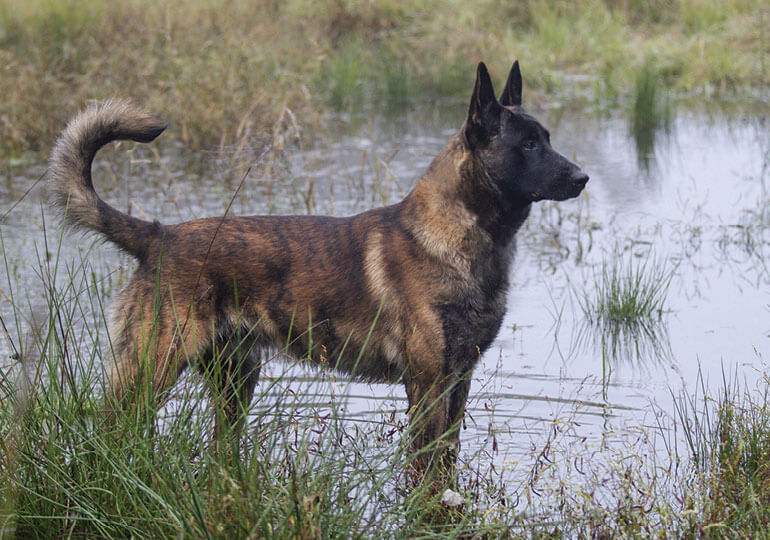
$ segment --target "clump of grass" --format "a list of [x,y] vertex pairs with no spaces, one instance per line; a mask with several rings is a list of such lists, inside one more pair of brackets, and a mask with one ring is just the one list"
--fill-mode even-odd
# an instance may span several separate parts
[[600,346],[603,363],[604,379],[607,383],[612,364],[622,359],[654,359],[659,361],[667,358],[669,354],[667,329],[665,324],[666,300],[675,269],[650,257],[643,260],[619,257],[611,262],[605,262],[597,276],[593,293],[585,292],[578,300],[586,321],[580,336],[592,336]]
[[636,260],[630,258],[626,261],[617,259],[610,263],[603,263],[599,284],[597,284],[595,301],[592,306],[584,305],[584,312],[590,321],[598,324],[624,326],[632,326],[646,320],[660,320],[665,310],[666,298],[673,273],[663,265],[659,265],[654,259]]
[[703,398],[699,400],[695,397],[682,395],[675,401],[677,415],[683,428],[690,463],[693,469],[692,490],[689,501],[695,515],[698,528],[709,531],[712,538],[749,538],[764,534],[770,525],[770,413],[769,377],[765,373],[758,381],[758,391],[751,392],[748,388],[741,388],[735,377],[731,382],[724,376],[721,392],[714,398],[707,397],[702,376],[698,381]]
[[382,88],[380,93],[384,95],[390,110],[397,110],[403,107],[407,102],[410,97],[416,95],[415,88],[416,85],[412,82],[407,63],[405,59],[401,57],[397,51],[391,50],[379,55],[379,70]]
[[350,45],[345,47],[340,53],[330,60],[329,66],[324,75],[328,89],[329,100],[332,106],[339,109],[352,107],[361,103],[365,94],[364,84],[366,75],[365,70],[371,62],[363,54],[360,45]]
[[[675,412],[651,407],[657,428],[634,426],[628,431],[610,429],[604,436],[621,438],[600,449],[574,431],[577,423],[563,417],[555,420],[546,443],[538,450],[531,480],[524,492],[530,502],[522,519],[528,524],[523,536],[554,538],[763,538],[770,523],[770,504],[768,500],[768,472],[770,468],[770,423],[767,385],[770,379],[766,376],[756,384],[759,390],[738,392],[739,386],[725,384],[725,391],[719,396],[712,395],[700,377],[695,395],[684,393],[675,398]],[[688,445],[684,453],[680,445],[683,439]]]

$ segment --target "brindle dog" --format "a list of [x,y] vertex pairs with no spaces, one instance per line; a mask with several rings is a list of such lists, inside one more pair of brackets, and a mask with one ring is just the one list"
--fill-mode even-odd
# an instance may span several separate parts
[[71,120],[56,143],[50,162],[50,181],[55,205],[62,209],[70,226],[96,231],[137,260],[138,268],[115,302],[110,331],[114,361],[109,376],[112,397],[123,406],[143,373],[149,373],[159,397],[193,361],[210,373],[215,396],[221,400],[222,419],[239,424],[252,397],[266,349],[280,350],[318,365],[329,366],[363,381],[404,383],[408,397],[413,449],[429,448],[418,461],[423,468],[440,456],[453,463],[473,368],[498,333],[504,314],[516,233],[529,214],[532,203],[543,199],[564,200],[578,196],[589,177],[551,147],[547,130],[521,107],[522,79],[516,61],[498,102],[485,65],[480,62],[466,121],[402,201],[350,217],[294,216],[212,217],[171,225],[145,221],[118,211],[98,197],[92,182],[91,165],[97,151],[112,140],[153,141],[167,125],[128,102],[114,100],[86,109]]

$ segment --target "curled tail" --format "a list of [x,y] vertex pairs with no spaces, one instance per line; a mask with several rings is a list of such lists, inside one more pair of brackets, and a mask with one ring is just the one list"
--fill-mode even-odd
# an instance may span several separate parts
[[49,188],[52,195],[52,204],[65,214],[67,224],[75,228],[88,229],[101,233],[118,246],[141,260],[145,255],[149,238],[159,226],[120,212],[101,200],[94,189],[91,172],[92,162],[96,153],[101,147],[114,140],[130,140],[147,143],[153,140],[166,128],[166,124],[142,110],[125,101],[113,99],[98,105],[93,105],[76,115],[67,125],[56,142],[49,162]]

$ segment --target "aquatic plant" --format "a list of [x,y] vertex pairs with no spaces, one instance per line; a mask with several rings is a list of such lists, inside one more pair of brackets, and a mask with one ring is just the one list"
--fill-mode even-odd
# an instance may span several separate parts
[[706,496],[698,499],[698,513],[719,524],[708,533],[715,538],[754,537],[756,533],[764,534],[770,524],[770,413],[770,377],[766,372],[758,379],[755,389],[741,385],[736,373],[729,377],[723,371],[722,388],[716,396],[710,397],[701,373],[696,383],[696,392],[693,396],[683,392],[674,397],[675,410],[693,474],[692,487]]
[[651,259],[616,259],[610,263],[604,263],[596,292],[596,302],[593,309],[588,308],[585,312],[591,321],[607,325],[632,326],[646,320],[660,320],[664,312],[668,289],[673,274],[671,270]]
[[626,359],[631,360],[662,361],[670,356],[667,328],[665,323],[666,299],[675,268],[666,262],[660,263],[653,256],[642,260],[627,256],[605,261],[596,276],[593,290],[579,293],[577,299],[585,319],[579,330],[581,346],[591,341],[599,346],[602,355],[603,381],[608,383],[613,364]]

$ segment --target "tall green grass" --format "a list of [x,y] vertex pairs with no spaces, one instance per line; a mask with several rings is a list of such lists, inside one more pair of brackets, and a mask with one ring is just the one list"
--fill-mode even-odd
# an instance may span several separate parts
[[691,484],[703,497],[691,499],[692,508],[711,526],[700,528],[714,538],[751,538],[764,537],[770,525],[770,395],[768,391],[769,378],[766,372],[758,379],[756,389],[740,383],[735,374],[731,379],[723,375],[722,387],[716,396],[710,397],[702,377],[695,383],[699,386],[695,395],[680,394],[675,401],[676,408],[693,474]]

